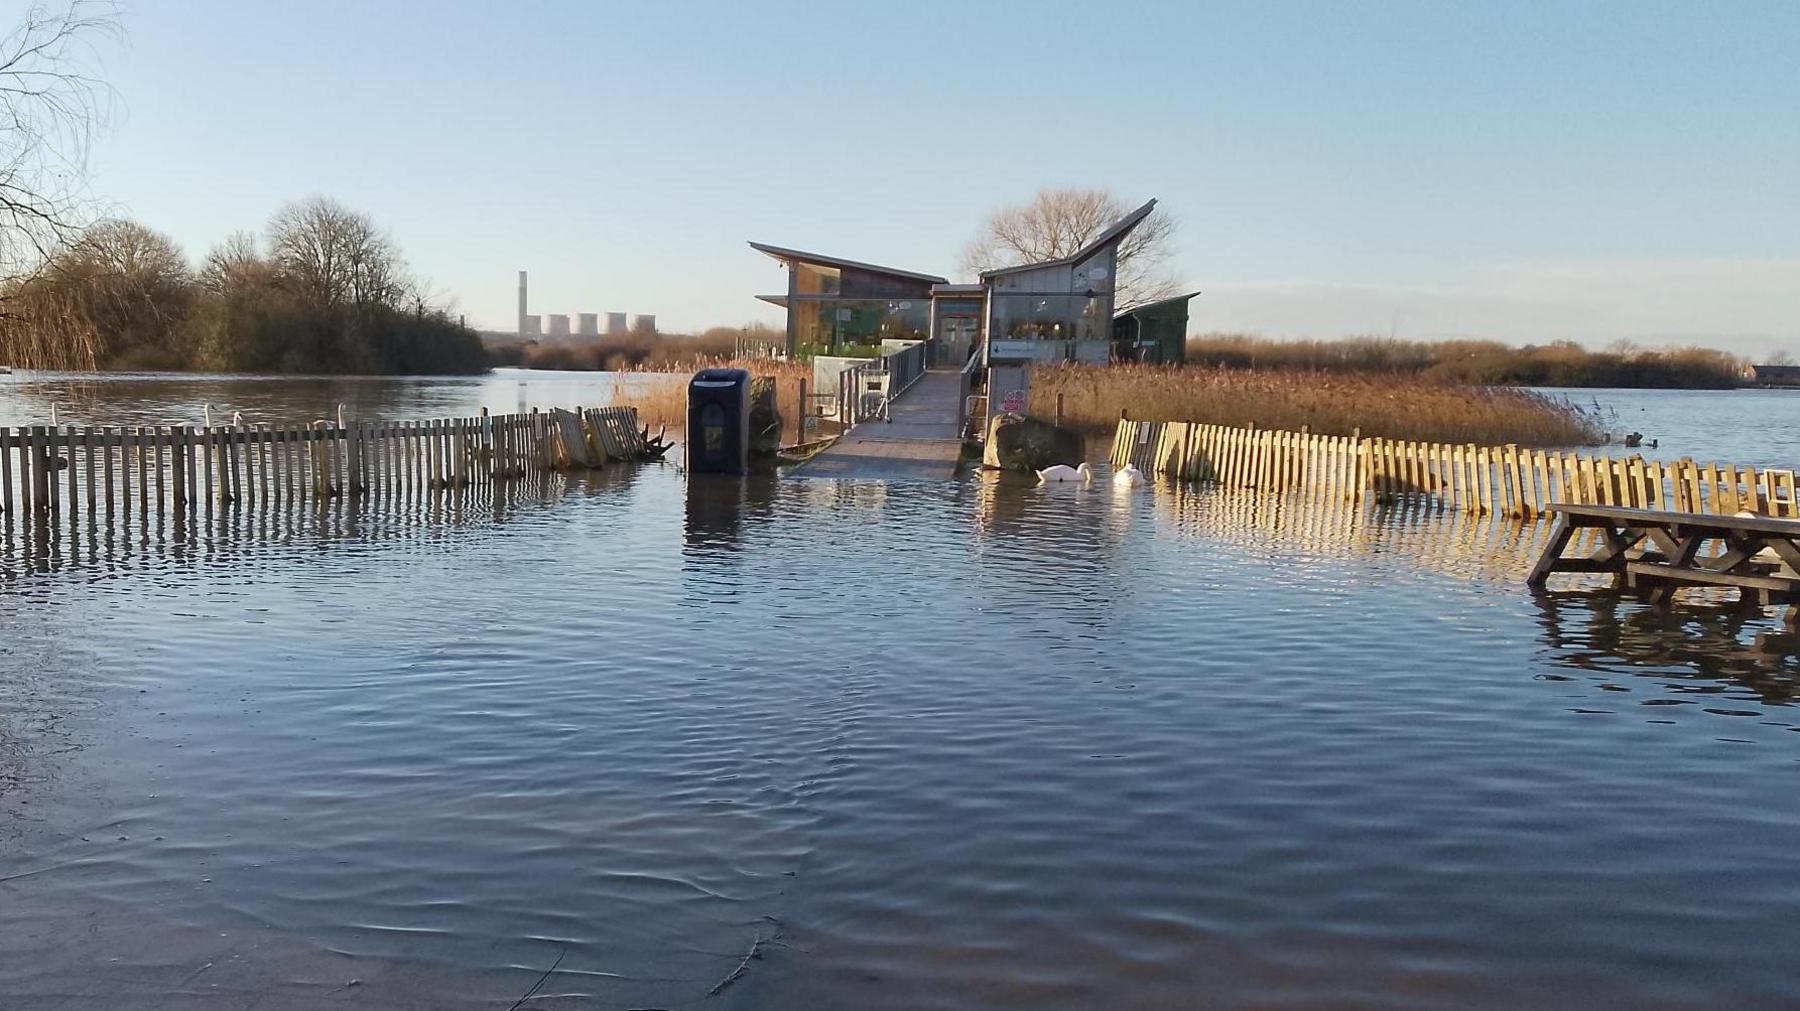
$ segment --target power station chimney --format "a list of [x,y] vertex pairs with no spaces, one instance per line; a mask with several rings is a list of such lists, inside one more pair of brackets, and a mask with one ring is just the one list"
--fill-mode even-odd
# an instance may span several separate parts
[[518,300],[518,332],[520,337],[527,336],[527,309],[528,305],[527,292],[527,272],[522,269],[519,273]]

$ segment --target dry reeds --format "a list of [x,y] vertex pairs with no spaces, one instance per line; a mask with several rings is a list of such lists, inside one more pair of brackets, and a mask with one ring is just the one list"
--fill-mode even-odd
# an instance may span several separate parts
[[1180,421],[1280,429],[1336,435],[1360,434],[1394,439],[1463,444],[1555,446],[1598,444],[1606,437],[1597,419],[1569,401],[1522,390],[1442,382],[1409,375],[1371,375],[1138,365],[1095,366],[1062,365],[1033,368],[1029,400],[1033,414],[1048,419],[1061,395],[1064,422],[1095,433],[1111,433],[1124,410],[1134,419]]
[[1745,363],[1726,352],[1703,347],[1643,348],[1622,341],[1602,350],[1591,350],[1566,340],[1518,347],[1487,340],[1412,341],[1381,337],[1353,337],[1334,340],[1276,340],[1242,333],[1210,333],[1187,339],[1186,360],[1194,365],[1342,373],[1365,372],[1421,374],[1430,378],[1474,384],[1573,387],[1728,388],[1738,385]]
[[637,408],[642,422],[656,427],[665,426],[679,430],[685,426],[688,381],[694,372],[709,367],[746,369],[755,377],[768,377],[775,381],[778,412],[782,418],[785,441],[797,441],[801,405],[799,399],[802,380],[811,383],[812,366],[802,363],[762,358],[751,359],[703,358],[678,362],[657,362],[626,370],[631,374],[644,377],[622,389],[621,402]]

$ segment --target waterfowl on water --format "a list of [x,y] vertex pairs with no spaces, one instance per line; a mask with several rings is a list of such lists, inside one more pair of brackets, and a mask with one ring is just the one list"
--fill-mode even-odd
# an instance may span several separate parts
[[[1765,547],[1758,551],[1753,557],[1755,561],[1779,565],[1783,563],[1783,559],[1779,556],[1773,548]],[[1740,510],[1732,514],[1737,518],[1760,519],[1774,518],[1749,511]]]
[[1074,482],[1091,483],[1092,479],[1091,467],[1084,461],[1076,467],[1070,467],[1066,465],[1055,465],[1037,472],[1040,484],[1063,482]]
[[1143,472],[1130,464],[1114,473],[1113,482],[1116,487],[1138,487],[1147,483],[1147,479]]

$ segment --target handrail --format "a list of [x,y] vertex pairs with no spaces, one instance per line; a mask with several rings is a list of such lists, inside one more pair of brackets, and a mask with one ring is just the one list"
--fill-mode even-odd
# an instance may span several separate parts
[[[907,390],[924,376],[928,359],[928,341],[919,341],[883,353],[867,362],[845,369],[838,374],[838,389],[837,418],[846,431],[863,421],[888,417],[888,404]],[[879,398],[870,403],[864,384],[871,374],[886,376],[885,388]]]
[[971,392],[974,373],[979,370],[982,359],[981,346],[978,341],[972,348],[969,357],[959,373],[959,406],[958,431],[966,434],[971,415],[970,408]]

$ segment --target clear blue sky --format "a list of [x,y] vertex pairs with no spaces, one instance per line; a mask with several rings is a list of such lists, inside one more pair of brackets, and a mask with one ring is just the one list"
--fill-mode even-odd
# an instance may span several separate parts
[[668,330],[780,317],[751,296],[783,287],[778,267],[743,244],[752,238],[948,275],[983,213],[1049,185],[1106,185],[1130,204],[1155,195],[1181,223],[1176,271],[1206,294],[1194,302],[1194,328],[1328,336],[1364,332],[1657,342],[1696,339],[1754,351],[1800,343],[1800,3],[1177,3],[1139,7],[1087,2],[838,4],[316,2],[290,5],[188,0],[128,9],[126,46],[105,60],[121,102],[111,133],[94,153],[95,192],[199,254],[232,229],[257,229],[283,201],[321,192],[371,213],[393,233],[414,269],[480,326],[512,328],[517,269],[532,271],[534,312],[654,311]]

